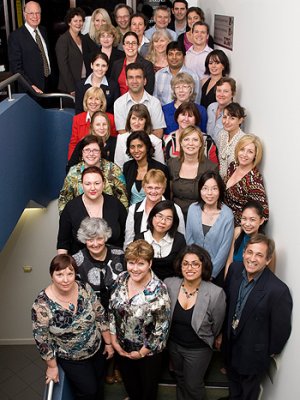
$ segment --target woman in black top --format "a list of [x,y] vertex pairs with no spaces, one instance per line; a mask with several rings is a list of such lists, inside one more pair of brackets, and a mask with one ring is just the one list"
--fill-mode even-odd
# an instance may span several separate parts
[[[153,169],[158,169],[164,172],[169,183],[169,175],[168,168],[163,164],[153,159],[154,148],[148,134],[143,131],[136,131],[131,133],[127,140],[127,154],[133,159],[126,162],[123,167],[123,173],[126,179],[127,195],[131,205],[142,201],[145,197],[145,193],[142,187],[142,181],[148,170]],[[164,196],[169,199],[170,194],[169,187],[168,184]]]
[[152,262],[152,271],[162,280],[168,277],[174,276],[175,272],[173,266],[174,261],[180,251],[186,244],[184,236],[177,231],[179,223],[179,220],[174,203],[169,200],[162,200],[153,207],[149,214],[148,223],[148,231],[136,235],[135,239],[144,239],[150,244],[151,244],[154,250],[154,258]]

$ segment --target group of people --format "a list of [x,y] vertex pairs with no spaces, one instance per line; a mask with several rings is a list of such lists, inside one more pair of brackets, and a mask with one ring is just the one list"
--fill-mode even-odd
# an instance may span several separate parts
[[[269,208],[262,175],[258,168],[263,156],[262,142],[258,136],[243,132],[246,110],[234,100],[237,88],[235,80],[231,77],[229,59],[221,49],[213,49],[213,40],[203,12],[199,7],[188,7],[187,0],[175,0],[170,8],[159,5],[153,12],[154,25],[147,30],[148,19],[125,4],[117,4],[114,13],[115,27],[105,9],[96,9],[82,32],[85,16],[80,8],[70,8],[66,16],[67,31],[56,42],[56,53],[59,70],[59,90],[75,96],[76,104],[68,153],[67,174],[58,200],[59,222],[57,253],[50,265],[51,284],[39,293],[32,310],[34,336],[41,355],[47,365],[46,382],[59,380],[58,365],[62,367],[71,383],[76,399],[94,400],[103,398],[103,383],[122,378],[130,400],[155,400],[166,347],[171,368],[175,375],[178,400],[205,399],[204,378],[214,350],[222,349],[228,378],[230,399],[258,400],[260,383],[273,355],[280,353],[290,334],[292,301],[287,286],[274,275],[275,267],[274,242],[263,234],[263,230],[269,218]],[[11,71],[22,73],[36,92],[47,91],[51,72],[51,57],[47,50],[47,39],[40,24],[41,9],[38,3],[31,1],[24,6],[25,25],[10,35],[9,42]],[[29,56],[36,69],[29,66]]]

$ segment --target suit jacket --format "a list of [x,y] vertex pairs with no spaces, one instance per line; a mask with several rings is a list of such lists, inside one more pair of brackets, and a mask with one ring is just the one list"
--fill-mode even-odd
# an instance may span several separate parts
[[[155,77],[154,72],[153,65],[150,61],[146,60],[140,55],[138,53],[137,57],[136,62],[137,63],[141,64],[145,72],[146,82],[145,89],[148,93],[152,95],[154,90]],[[113,80],[117,81],[122,70],[124,62],[124,58],[115,61],[112,66],[111,77]]]
[[235,311],[240,285],[242,281],[242,272],[245,266],[240,262],[235,262],[231,264],[225,283],[224,289],[227,296],[227,316],[224,324],[223,341],[223,348],[228,366],[235,369],[239,374],[250,375],[262,373],[267,370],[271,359],[271,355],[280,353],[289,337],[291,330],[291,322],[292,300],[288,287],[267,268],[265,268],[250,294],[243,309],[238,327],[233,335],[231,325]]
[[[191,324],[193,329],[200,339],[201,339],[212,348],[213,346],[214,340],[221,330],[225,314],[226,304],[226,300],[224,290],[210,282],[202,281],[199,290],[193,312]],[[171,318],[173,314],[183,279],[178,277],[164,279],[164,282],[167,286],[171,302]]]
[[58,87],[61,92],[68,93],[75,91],[75,83],[81,80],[81,76],[83,61],[86,69],[87,77],[91,72],[91,60],[93,53],[99,51],[98,46],[90,39],[89,35],[80,35],[82,43],[82,53],[68,31],[67,31],[58,38],[56,45],[56,53],[59,72],[59,82]]
[[[45,88],[45,79],[43,65],[43,60],[38,45],[24,24],[23,26],[10,34],[8,41],[8,54],[10,70],[13,74],[20,73],[27,80],[30,85],[36,85],[39,89],[44,90]],[[46,44],[49,57],[49,45],[45,28],[39,26],[39,30]],[[50,60],[50,68],[52,66]]]
[[[125,177],[126,181],[126,186],[129,203],[130,203],[131,193],[131,189],[136,179],[138,166],[135,160],[134,161],[133,159],[126,162],[123,167],[123,173]],[[164,195],[168,200],[170,198],[169,177],[169,172],[167,166],[157,161],[152,158],[148,158],[148,171],[151,169],[158,169],[162,171],[165,175],[167,179],[167,186]]]

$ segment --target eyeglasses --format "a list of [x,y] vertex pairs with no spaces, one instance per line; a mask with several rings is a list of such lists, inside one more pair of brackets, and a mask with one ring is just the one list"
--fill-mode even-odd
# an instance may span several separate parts
[[129,46],[136,46],[139,44],[136,42],[130,42],[126,41],[125,40],[124,45]]
[[213,192],[214,193],[219,192],[219,188],[216,186],[212,187],[212,188],[205,186],[204,185],[201,189],[201,192],[205,193],[209,192]]
[[87,148],[83,149],[83,153],[88,154],[99,154],[100,152],[100,150],[98,149],[85,149]]
[[188,269],[186,268],[190,267],[195,270],[200,268],[201,264],[197,261],[187,262],[189,261],[183,261],[181,265],[183,267],[181,268]]
[[29,15],[31,17],[36,16],[40,16],[41,14],[41,12],[26,12],[25,10],[25,13]]
[[173,221],[173,217],[169,216],[165,217],[165,216],[159,213],[155,215],[156,219],[159,221],[164,221],[168,223],[172,223]]
[[159,192],[163,190],[164,188],[162,186],[158,187],[159,186],[155,187],[149,186],[146,185],[145,187],[146,191],[150,191],[148,192],[152,191]]
[[175,88],[175,90],[181,90],[179,89],[190,90],[191,88],[191,86],[187,85],[177,85],[173,88]]

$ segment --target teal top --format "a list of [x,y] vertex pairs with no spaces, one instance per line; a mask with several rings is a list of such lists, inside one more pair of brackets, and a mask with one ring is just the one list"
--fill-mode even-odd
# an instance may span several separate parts
[[243,260],[243,253],[244,249],[250,238],[250,236],[244,233],[243,234],[243,238],[238,249],[235,250],[233,256],[233,261],[242,262]]

